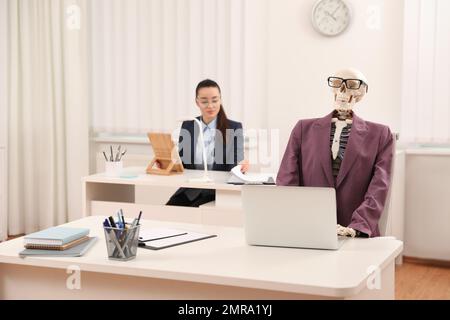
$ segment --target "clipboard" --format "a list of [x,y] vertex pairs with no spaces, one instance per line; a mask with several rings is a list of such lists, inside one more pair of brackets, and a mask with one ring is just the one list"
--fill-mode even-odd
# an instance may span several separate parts
[[159,250],[168,248],[189,243],[206,239],[217,237],[217,235],[212,235],[193,232],[186,232],[188,233],[177,236],[156,240],[144,242],[139,242],[139,247],[141,248],[153,250]]
[[187,234],[187,232],[182,230],[166,228],[153,228],[149,229],[143,229],[140,231],[139,238],[139,242],[146,242],[164,239],[178,236]]

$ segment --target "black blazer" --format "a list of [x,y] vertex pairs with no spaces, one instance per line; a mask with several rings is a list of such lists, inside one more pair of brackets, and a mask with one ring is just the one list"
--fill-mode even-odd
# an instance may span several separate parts
[[[227,139],[227,143],[223,144],[223,139],[220,139],[220,132],[216,131],[214,154],[214,160],[212,168],[213,171],[229,171],[241,161],[244,159],[244,142],[242,124],[239,122],[228,120]],[[192,121],[184,121],[182,125],[179,140],[179,154],[185,169],[197,169],[194,163],[196,143],[199,135],[199,127],[193,119]],[[200,116],[196,118],[200,120]]]

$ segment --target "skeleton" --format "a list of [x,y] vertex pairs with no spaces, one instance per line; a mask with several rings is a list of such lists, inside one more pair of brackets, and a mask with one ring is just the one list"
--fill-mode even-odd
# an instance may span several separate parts
[[[368,91],[368,83],[366,78],[360,71],[353,69],[345,69],[337,72],[333,76],[328,78],[328,83],[332,90],[334,97],[334,104],[335,116],[331,119],[336,125],[336,129],[331,148],[333,159],[336,159],[338,155],[341,135],[342,131],[347,125],[352,123],[353,109],[356,103],[360,102]],[[337,227],[337,234],[341,236],[347,236],[354,237],[357,235],[357,231],[352,228],[344,227],[338,224]]]

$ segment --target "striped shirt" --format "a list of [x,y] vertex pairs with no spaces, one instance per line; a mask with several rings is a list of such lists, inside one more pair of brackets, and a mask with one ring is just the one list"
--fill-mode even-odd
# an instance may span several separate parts
[[[344,156],[351,130],[352,124],[347,123],[347,126],[343,128],[340,138],[339,149],[336,159],[332,159],[332,171],[334,178],[337,178]],[[336,123],[333,122],[331,127],[330,142],[330,150],[333,143],[334,136],[336,129]]]

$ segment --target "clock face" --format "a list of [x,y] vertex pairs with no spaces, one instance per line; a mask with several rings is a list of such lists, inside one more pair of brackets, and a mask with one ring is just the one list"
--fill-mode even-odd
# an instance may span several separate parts
[[337,35],[341,33],[346,29],[350,22],[351,16],[350,8],[341,0],[320,0],[313,8],[312,16],[312,20],[314,28],[319,32],[327,36],[333,36]]

